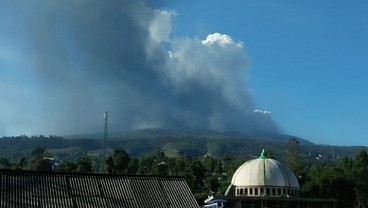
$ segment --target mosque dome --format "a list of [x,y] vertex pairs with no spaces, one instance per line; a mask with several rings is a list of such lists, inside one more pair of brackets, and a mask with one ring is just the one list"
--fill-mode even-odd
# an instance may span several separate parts
[[266,157],[263,149],[261,156],[256,159],[250,160],[246,162],[238,168],[234,174],[231,182],[231,186],[235,188],[235,195],[238,196],[286,196],[290,197],[299,195],[299,191],[300,189],[298,181],[296,177],[292,171],[288,167],[283,165],[276,160]]

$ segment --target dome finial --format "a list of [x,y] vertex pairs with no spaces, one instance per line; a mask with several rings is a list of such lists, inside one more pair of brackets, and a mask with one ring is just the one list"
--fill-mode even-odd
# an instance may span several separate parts
[[264,149],[263,149],[259,158],[261,159],[265,159],[266,158],[266,154]]

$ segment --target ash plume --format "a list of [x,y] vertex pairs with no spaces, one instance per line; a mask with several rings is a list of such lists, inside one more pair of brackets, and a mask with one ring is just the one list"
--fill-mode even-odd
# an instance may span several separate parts
[[[21,132],[32,134],[68,134],[90,132],[98,132],[102,130],[103,112],[109,109],[111,129],[118,130],[149,128],[206,128],[223,131],[260,132],[275,132],[279,130],[270,117],[254,112],[255,107],[247,89],[247,70],[249,63],[244,44],[224,34],[214,33],[202,38],[178,37],[172,34],[172,21],[176,14],[174,11],[164,11],[136,0],[111,0],[107,1],[93,0],[37,0],[31,1],[17,0],[11,3],[2,3],[4,10],[12,11],[17,18],[11,18],[12,24],[23,26],[16,29],[26,48],[27,54],[18,54],[18,58],[24,56],[28,67],[24,70],[31,76],[23,77],[30,82],[19,87],[13,82],[3,84],[6,89],[22,92],[12,96],[18,105],[10,108],[11,102],[0,102],[0,106],[15,114],[20,113],[15,119],[3,112],[9,119],[1,121],[0,130],[6,133]],[[0,22],[0,31],[5,31],[7,24]],[[28,97],[28,103],[19,104],[25,101],[24,97]]]

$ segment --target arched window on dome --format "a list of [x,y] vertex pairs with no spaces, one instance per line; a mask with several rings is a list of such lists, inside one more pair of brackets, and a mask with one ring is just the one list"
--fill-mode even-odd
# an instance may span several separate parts
[[258,193],[258,188],[255,188],[254,191],[254,195],[256,195],[257,197]]
[[266,196],[269,196],[270,194],[270,188],[266,188]]
[[243,189],[241,187],[240,192],[241,197],[243,194]]
[[283,196],[286,196],[286,189],[284,187],[283,192]]
[[246,187],[244,190],[244,195],[247,196],[248,194],[248,189]]
[[276,192],[275,188],[272,188],[272,196],[275,196],[276,194]]
[[240,195],[239,191],[240,192],[239,188],[237,188],[236,191],[236,195],[239,196]]
[[260,188],[260,196],[264,196],[265,195],[264,190],[264,188]]
[[281,194],[281,190],[282,189],[278,188],[278,196],[281,196],[282,192]]
[[249,195],[253,195],[253,188],[250,188],[249,191]]

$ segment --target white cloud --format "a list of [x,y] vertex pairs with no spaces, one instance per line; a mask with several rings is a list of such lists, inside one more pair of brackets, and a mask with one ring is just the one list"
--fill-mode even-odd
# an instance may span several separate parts
[[206,39],[202,41],[202,44],[207,45],[212,45],[216,44],[224,47],[225,46],[231,45],[235,45],[238,47],[242,48],[244,44],[240,41],[238,42],[234,42],[232,38],[229,35],[217,33],[212,33],[214,34],[209,34]]
[[271,113],[271,112],[263,110],[259,110],[257,109],[252,112],[257,113],[268,115],[272,114]]

